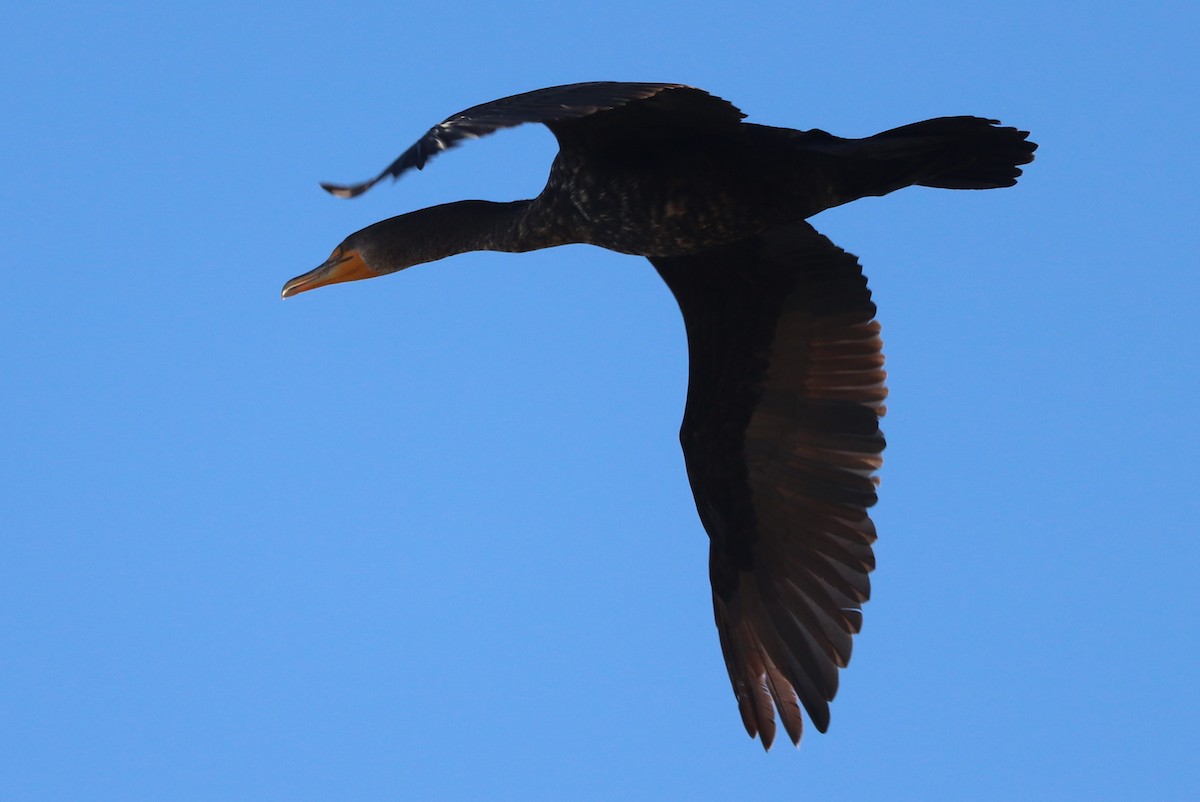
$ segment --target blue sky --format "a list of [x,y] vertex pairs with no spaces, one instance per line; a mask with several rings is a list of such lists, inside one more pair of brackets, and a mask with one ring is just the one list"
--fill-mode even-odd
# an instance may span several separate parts
[[[497,4],[28,4],[4,9],[2,238],[8,261],[0,291],[0,797],[7,799],[964,799],[1183,799],[1200,794],[1197,614],[1196,372],[1198,68],[1195,3],[1017,2],[1001,4],[719,3]],[[873,597],[827,733],[766,754],[742,732],[711,619],[705,551],[676,439],[686,383],[685,339],[674,301],[645,261],[578,246],[522,255],[473,254],[280,302],[281,282],[320,263],[346,234],[384,217],[455,198],[526,198],[539,191],[555,147],[544,129],[501,132],[352,202],[328,198],[316,183],[367,178],[448,113],[502,95],[565,82],[600,79],[685,81],[732,100],[756,122],[859,136],[944,113],[989,115],[1030,130],[1042,149],[1018,188],[986,194],[915,189],[821,214],[814,225],[862,260],[880,307],[891,385]]]

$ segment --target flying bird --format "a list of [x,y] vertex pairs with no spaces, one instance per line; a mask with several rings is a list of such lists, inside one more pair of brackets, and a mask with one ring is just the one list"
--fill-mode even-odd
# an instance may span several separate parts
[[903,126],[861,139],[746,123],[738,107],[694,87],[669,83],[592,82],[545,88],[462,110],[432,128],[374,179],[356,185],[321,185],[339,198],[360,195],[385,177],[396,178],[466,140],[525,123],[544,123],[560,145],[545,187],[536,198],[504,203],[468,200],[421,209],[376,223],[348,236],[319,267],[284,284],[284,298],[325,285],[379,276],[472,250],[520,252],[582,242],[648,258],[678,301],[686,329],[690,367],[680,440],[700,519],[710,539],[709,573],[719,639],[743,724],[769,750],[776,733],[775,711],[793,744],[802,734],[801,705],[818,731],[826,731],[841,668],[847,665],[869,593],[876,531],[867,511],[875,502],[884,439],[879,427],[887,392],[877,312],[857,259],[815,231],[805,220],[827,208],[914,185],[950,189],[988,189],[1012,186],[1036,148],[1025,132],[974,116],[943,117]]

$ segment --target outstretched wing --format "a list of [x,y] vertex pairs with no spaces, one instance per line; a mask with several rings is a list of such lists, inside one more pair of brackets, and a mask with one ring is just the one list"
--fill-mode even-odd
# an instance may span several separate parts
[[851,636],[861,629],[861,604],[868,599],[875,530],[866,510],[876,502],[876,478],[885,442],[878,426],[886,394],[881,341],[873,303],[857,260],[803,222],[774,229],[736,244],[688,256],[650,259],[679,301],[686,326],[691,360],[688,395],[680,437],[698,511],[711,540],[710,565],[715,615],[724,656],[746,730],[769,748],[775,735],[774,707],[794,744],[803,732],[797,698],[818,730],[825,731],[840,669],[850,660]]
[[[617,129],[630,128],[655,122],[681,127],[734,128],[744,116],[733,104],[682,84],[654,83],[588,82],[547,88],[508,97],[476,106],[453,115],[430,130],[374,179],[354,185],[320,184],[323,188],[338,197],[353,197],[363,193],[385,177],[397,178],[410,168],[422,169],[427,160],[469,138],[479,138],[500,129],[527,123],[545,123],[558,137],[587,136],[589,127],[604,135],[611,135]],[[598,124],[572,125],[570,121],[601,118],[606,121]]]

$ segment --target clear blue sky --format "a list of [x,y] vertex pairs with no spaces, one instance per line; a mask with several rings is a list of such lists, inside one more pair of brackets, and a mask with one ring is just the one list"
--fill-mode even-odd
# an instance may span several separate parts
[[[13,4],[5,5],[0,239],[6,255],[0,305],[0,798],[18,800],[1200,799],[1197,611],[1195,300],[1200,292],[1196,3],[645,3]],[[823,214],[814,224],[862,260],[879,303],[891,385],[873,597],[827,733],[763,754],[740,725],[712,624],[705,551],[676,440],[686,381],[685,339],[674,301],[645,261],[578,246],[525,255],[473,254],[280,302],[281,282],[318,264],[346,234],[384,217],[450,199],[530,197],[541,188],[555,145],[544,129],[501,132],[352,202],[329,198],[316,183],[367,178],[446,114],[488,99],[547,85],[594,79],[686,81],[734,101],[757,122],[859,136],[940,114],[983,114],[1032,130],[1042,150],[1017,189],[977,194],[916,189]]]

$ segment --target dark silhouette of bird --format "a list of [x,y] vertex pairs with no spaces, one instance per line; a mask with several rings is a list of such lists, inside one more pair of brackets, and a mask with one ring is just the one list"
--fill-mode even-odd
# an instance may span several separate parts
[[535,199],[503,203],[469,200],[426,208],[373,224],[347,237],[321,266],[286,283],[283,297],[333,283],[375,277],[471,250],[524,252],[573,242],[648,257],[678,301],[686,329],[691,369],[680,439],[700,519],[710,538],[709,570],[719,639],[744,726],[769,749],[775,734],[775,709],[793,744],[800,742],[803,708],[819,731],[825,732],[841,666],[846,667],[868,595],[876,532],[867,510],[874,504],[884,442],[879,426],[887,392],[877,311],[857,260],[804,222],[821,210],[914,185],[951,189],[986,189],[1012,186],[1036,148],[1026,133],[977,116],[945,117],[912,124],[861,139],[745,123],[738,108],[699,89],[677,84],[596,82],[547,88],[472,107],[433,127],[375,179],[353,186],[322,185],[337,197],[357,196],[385,177],[397,177],[464,140],[525,123],[543,123],[560,144],[545,187]]

